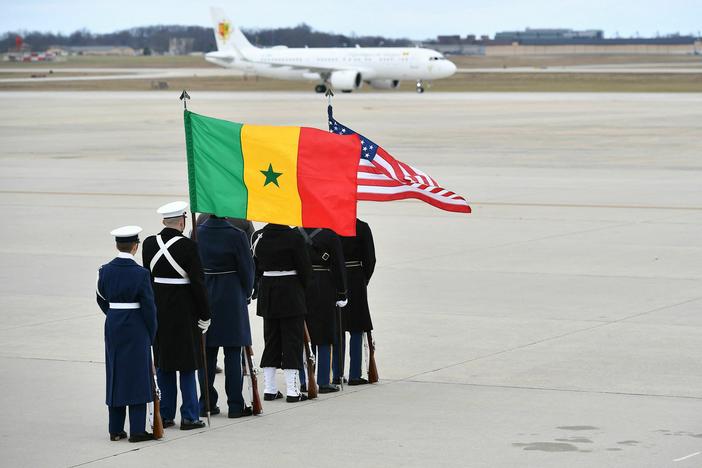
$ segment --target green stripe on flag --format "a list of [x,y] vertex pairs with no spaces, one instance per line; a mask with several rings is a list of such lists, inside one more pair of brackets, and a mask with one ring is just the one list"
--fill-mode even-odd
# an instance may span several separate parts
[[244,163],[241,145],[241,124],[202,116],[185,110],[185,125],[191,211],[240,218],[247,218],[248,193],[244,181]]

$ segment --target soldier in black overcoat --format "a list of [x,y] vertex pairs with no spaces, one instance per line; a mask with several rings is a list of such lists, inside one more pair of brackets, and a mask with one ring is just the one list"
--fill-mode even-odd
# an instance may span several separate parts
[[180,410],[182,431],[204,427],[204,422],[199,419],[199,409],[195,371],[203,365],[203,357],[201,351],[201,334],[206,332],[210,322],[210,315],[204,283],[204,276],[196,243],[182,234],[186,224],[186,202],[172,202],[157,209],[163,218],[164,229],[157,235],[145,238],[143,248],[143,264],[150,270],[157,308],[159,326],[154,347],[158,379],[162,393],[161,414],[165,428],[174,425],[177,393],[176,384],[176,372],[178,372],[182,402]]
[[[330,393],[340,390],[337,386],[331,385],[330,378],[331,350],[332,344],[337,341],[340,330],[337,318],[337,307],[343,307],[347,303],[346,280],[346,271],[341,243],[337,234],[329,229],[297,228],[305,241],[312,265],[313,273],[313,283],[307,292],[307,303],[308,313],[305,319],[307,324],[312,345],[316,347],[317,363],[317,383],[319,387],[319,393]],[[304,389],[306,386],[304,368],[300,374]],[[338,359],[343,358],[343,353],[338,353]]]
[[288,403],[305,400],[307,396],[300,394],[299,371],[302,365],[304,318],[307,311],[305,291],[311,282],[312,268],[304,241],[298,232],[288,226],[276,224],[267,224],[264,228],[254,233],[252,246],[258,279],[257,315],[263,317],[265,346],[261,359],[265,382],[264,399],[268,401],[283,397],[278,391],[275,376],[277,367],[285,371]]
[[[343,329],[350,333],[349,352],[350,359],[349,372],[349,385],[359,385],[369,383],[366,379],[361,378],[362,353],[363,333],[373,330],[367,295],[367,286],[374,272],[376,261],[374,244],[371,229],[367,223],[356,219],[356,237],[340,236],[345,262],[347,275],[348,303],[342,310],[342,319]],[[334,368],[335,383],[340,381],[339,369]]]

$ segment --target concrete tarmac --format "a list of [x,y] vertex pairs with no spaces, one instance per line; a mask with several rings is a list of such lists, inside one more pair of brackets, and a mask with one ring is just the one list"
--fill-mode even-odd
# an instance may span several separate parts
[[[369,291],[381,382],[298,404],[266,402],[262,416],[235,420],[214,416],[211,429],[187,432],[167,428],[164,440],[137,444],[108,441],[104,389],[103,316],[94,301],[96,269],[115,255],[109,230],[124,224],[140,224],[148,235],[160,229],[156,207],[175,199],[188,200],[185,150],[179,93],[0,93],[5,110],[0,117],[0,203],[3,221],[0,238],[0,459],[5,467],[80,466],[100,467],[245,466],[694,467],[702,465],[702,143],[702,94],[388,94],[339,95],[335,99],[335,118],[379,143],[400,160],[416,165],[472,202],[473,215],[446,213],[419,202],[359,203],[359,216],[373,227],[379,263]],[[198,113],[248,123],[326,127],[326,100],[311,93],[193,93],[189,108]],[[255,353],[262,352],[262,327],[251,306]],[[227,413],[222,376],[217,377],[221,408]]]

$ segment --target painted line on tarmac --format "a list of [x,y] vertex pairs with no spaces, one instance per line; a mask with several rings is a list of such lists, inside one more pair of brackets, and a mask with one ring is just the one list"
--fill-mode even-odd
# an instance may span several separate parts
[[[578,208],[626,209],[672,210],[697,211],[702,211],[702,206],[680,206],[658,205],[637,205],[615,204],[594,204],[542,203],[536,202],[532,203],[520,202],[490,202],[470,201],[471,205],[492,206],[511,206],[534,207]],[[165,193],[127,193],[105,192],[80,192],[46,191],[6,190],[0,190],[0,194],[37,195],[54,195],[77,196],[140,197],[174,197],[183,196],[183,194]]]
[[698,455],[702,452],[696,452],[683,457],[675,459],[672,461],[677,462],[682,461],[693,457]]
[[127,193],[105,192],[72,192],[50,191],[24,191],[0,190],[0,194],[34,195],[46,195],[69,196],[95,196],[118,197],[179,197],[184,195],[182,194],[145,193]]
[[211,432],[225,430],[233,426],[244,424],[255,424],[263,418],[270,417],[298,410],[302,410],[340,398],[349,397],[359,393],[365,392],[381,386],[377,384],[372,384],[359,387],[349,391],[342,391],[332,394],[328,394],[321,398],[319,397],[300,404],[290,404],[290,406],[272,411],[265,412],[261,415],[236,419],[232,421],[228,420],[220,425],[207,427],[201,430],[193,431],[171,438],[163,438],[142,446],[122,451],[71,465],[67,468],[75,468],[89,465],[103,461],[112,458],[138,451],[161,447],[166,444],[172,443],[194,437],[205,436]]
[[531,203],[509,202],[470,202],[471,205],[502,206],[547,207],[572,208],[587,208],[632,209],[646,209],[669,210],[679,210],[702,211],[702,207],[692,206],[676,206],[640,205],[608,204],[578,204],[556,203]]
[[502,389],[521,390],[571,393],[604,395],[644,397],[682,399],[697,400],[702,400],[702,396],[666,394],[643,393],[589,389],[560,388],[556,387],[545,387],[499,384],[490,384],[466,382],[455,382],[438,380],[396,379],[383,379],[383,381],[391,383],[402,382],[421,384],[427,384],[453,386],[460,386],[495,389],[496,388]]
[[702,296],[699,296],[679,302],[658,307],[610,321],[546,337],[522,344],[499,350],[460,361],[444,365],[435,369],[431,369],[414,374],[399,380],[397,382],[418,380],[419,377],[448,369],[510,353],[528,348],[545,343],[559,340],[574,335],[589,332],[594,330],[619,324],[632,319],[663,310],[670,309],[700,300]]

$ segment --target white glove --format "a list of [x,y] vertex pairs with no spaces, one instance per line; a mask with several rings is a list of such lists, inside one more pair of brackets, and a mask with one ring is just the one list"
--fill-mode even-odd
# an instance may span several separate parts
[[336,301],[336,306],[342,308],[346,306],[348,302],[348,299],[343,299],[345,300],[340,300]]
[[207,331],[211,323],[211,319],[209,319],[205,321],[201,320],[198,320],[198,327],[202,330],[202,334],[205,334]]

